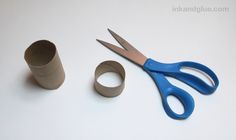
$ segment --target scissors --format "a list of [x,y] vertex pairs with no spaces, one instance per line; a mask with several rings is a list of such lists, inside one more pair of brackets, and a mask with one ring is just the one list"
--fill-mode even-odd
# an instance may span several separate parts
[[[96,40],[104,46],[118,54],[126,58],[136,64],[142,67],[144,71],[145,71],[151,76],[155,83],[158,88],[161,95],[162,103],[165,111],[169,117],[179,120],[188,118],[192,114],[195,105],[192,96],[184,90],[173,85],[167,80],[166,76],[172,77],[181,81],[195,89],[201,93],[207,95],[213,93],[217,88],[219,84],[219,81],[216,75],[212,70],[205,66],[199,63],[194,62],[186,61],[175,63],[167,64],[158,62],[152,59],[145,56],[124,39],[114,32],[112,30],[108,29],[109,32],[124,49],[121,48],[107,42],[98,39]],[[211,86],[199,78],[191,74],[185,72],[181,72],[180,69],[184,67],[191,68],[202,71],[210,77],[213,83]],[[167,96],[173,96],[177,98],[183,106],[184,111],[181,115],[177,113],[172,110],[167,101]]]

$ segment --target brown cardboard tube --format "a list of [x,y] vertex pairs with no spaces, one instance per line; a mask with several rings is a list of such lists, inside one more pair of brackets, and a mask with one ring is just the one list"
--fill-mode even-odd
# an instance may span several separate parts
[[26,50],[24,56],[25,60],[27,63],[34,77],[39,84],[40,85],[44,88],[49,89],[56,89],[60,87],[64,81],[65,77],[65,75],[63,67],[57,51],[56,47],[52,42],[45,40],[39,40],[30,45]]
[[[105,61],[98,65],[95,71],[95,79],[94,86],[97,92],[103,96],[108,97],[114,97],[120,95],[123,90],[125,86],[125,70],[121,64],[115,61]],[[122,79],[122,80],[121,84],[115,87],[108,87],[101,84],[97,81],[98,77],[104,73],[106,73],[107,72],[114,72],[120,75]]]

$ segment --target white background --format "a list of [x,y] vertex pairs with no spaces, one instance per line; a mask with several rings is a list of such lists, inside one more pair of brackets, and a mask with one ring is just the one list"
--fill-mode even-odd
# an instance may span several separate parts
[[[105,140],[155,140],[159,139],[178,140],[190,139],[195,140],[203,139],[212,140],[236,140],[236,108],[235,78],[236,66],[236,26],[236,2],[232,0],[177,0],[167,1],[147,0],[143,1],[133,0],[93,0],[62,1],[1,0],[0,5],[0,134],[0,140],[92,140],[96,139]],[[220,84],[216,92],[208,97],[179,82],[172,81],[190,93],[195,101],[195,109],[192,115],[186,120],[180,121],[169,118],[164,111],[161,102],[160,95],[152,79],[140,68],[123,58],[100,45],[95,39],[99,38],[115,44],[118,44],[105,29],[111,28],[127,40],[147,56],[162,62],[174,62],[186,60],[195,61],[205,64],[215,71],[219,78]],[[57,90],[45,90],[38,86],[32,78],[28,67],[23,58],[25,49],[32,43],[41,39],[47,39],[56,44],[61,59],[66,73],[66,79],[63,85]],[[121,63],[126,70],[126,86],[122,94],[115,98],[105,98],[96,93],[93,88],[94,71],[97,65],[106,60],[115,60]],[[171,8],[176,6],[190,6],[229,7],[229,12],[174,12]]]

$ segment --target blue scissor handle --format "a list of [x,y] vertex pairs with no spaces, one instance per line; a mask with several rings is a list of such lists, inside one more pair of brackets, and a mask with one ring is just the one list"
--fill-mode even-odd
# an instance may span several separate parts
[[[163,74],[155,72],[152,72],[148,70],[146,70],[148,73],[153,79],[159,90],[161,94],[162,102],[164,109],[168,116],[169,116],[174,119],[185,119],[189,117],[192,113],[194,109],[194,101],[191,95],[190,95],[185,91],[169,83],[168,81]],[[169,96],[171,95],[177,98],[182,104],[184,108],[184,113],[182,114],[178,114],[173,111],[169,105],[167,101],[167,97]]]
[[[193,62],[184,62],[169,64],[160,63],[152,59],[147,59],[144,65],[143,64],[143,69],[152,77],[158,88],[161,94],[163,107],[168,115],[169,116],[174,119],[185,119],[189,117],[193,111],[194,109],[194,102],[192,97],[185,91],[175,86],[168,82],[168,81],[165,77],[165,75],[173,77],[189,85],[204,94],[208,94],[213,93],[216,89],[219,83],[217,76],[207,67],[201,64]],[[199,78],[193,75],[186,73],[180,71],[181,67],[189,67],[197,69],[202,71],[209,75],[214,82],[214,86],[209,86],[209,85]],[[183,104],[184,108],[184,113],[182,114],[178,114],[173,111],[172,110],[169,105],[167,101],[167,97],[170,95],[174,96]]]
[[[205,94],[210,94],[214,92],[217,88],[219,84],[219,81],[215,73],[207,67],[199,63],[193,62],[188,62],[188,61],[170,64],[166,64],[158,62],[152,59],[147,59],[147,60],[144,65],[144,69],[155,72],[163,73],[165,75],[170,76],[179,80],[187,84],[200,92],[200,93]],[[180,69],[184,67],[193,68],[201,71],[208,75],[213,81],[214,83],[212,86],[208,84],[199,78],[191,74],[185,73],[186,72],[181,72]]]

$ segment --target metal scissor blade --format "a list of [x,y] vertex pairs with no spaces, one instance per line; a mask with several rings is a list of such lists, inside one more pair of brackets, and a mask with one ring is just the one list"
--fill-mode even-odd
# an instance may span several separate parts
[[145,56],[141,55],[138,53],[134,52],[130,52],[126,50],[120,48],[115,45],[109,43],[98,39],[95,39],[104,46],[118,54],[128,59],[137,64],[141,66],[143,66],[145,62],[148,59]]
[[129,43],[124,39],[113,31],[108,28],[108,30],[110,33],[116,40],[123,48],[129,51],[135,51],[141,54],[141,52],[140,52]]
[[96,40],[104,46],[113,51],[119,54],[120,55],[121,55],[127,58],[129,57],[128,54],[128,52],[126,50],[122,49],[117,46],[107,42],[97,39]]

